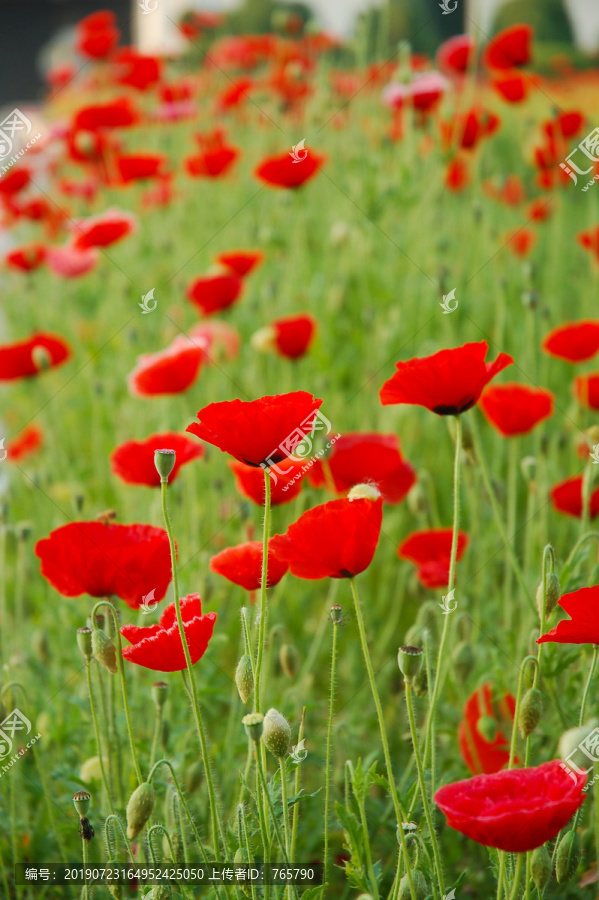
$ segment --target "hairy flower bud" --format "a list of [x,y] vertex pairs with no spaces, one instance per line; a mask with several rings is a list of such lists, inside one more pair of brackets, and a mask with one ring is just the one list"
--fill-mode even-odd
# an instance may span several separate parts
[[551,878],[552,866],[551,857],[545,844],[533,851],[531,859],[531,868],[533,881],[538,891],[542,893]]
[[572,878],[576,871],[581,857],[581,846],[580,839],[576,831],[573,830],[568,832],[563,836],[558,845],[556,855],[556,877],[558,884],[564,884]]
[[536,688],[531,688],[526,693],[522,699],[519,712],[518,727],[523,738],[527,738],[536,728],[542,716],[543,708],[542,693]]
[[203,773],[203,765],[198,759],[188,767],[185,774],[185,789],[187,793],[192,793],[199,787]]
[[288,678],[293,679],[296,677],[299,669],[300,661],[299,653],[294,644],[286,644],[281,645],[279,653],[279,662],[284,673]]
[[246,703],[254,689],[254,678],[251,658],[248,654],[244,654],[240,659],[237,665],[235,675],[235,681],[239,695],[243,703]]
[[[413,869],[411,873],[414,887],[415,896],[416,900],[425,900],[429,895],[429,889],[423,874],[418,870]],[[398,900],[411,900],[412,897],[408,875],[404,874],[400,882],[398,895]]]
[[275,756],[281,758],[285,756],[288,752],[291,740],[291,729],[286,719],[275,709],[271,707],[266,714],[264,720],[264,728],[262,738],[268,750]]
[[129,800],[126,811],[127,823],[127,836],[131,841],[140,833],[149,819],[153,810],[155,797],[153,785],[148,782],[144,782],[134,791]]
[[113,674],[116,674],[118,670],[117,665],[117,661],[116,648],[113,642],[103,630],[99,629],[94,629],[91,638],[93,657]]
[[[549,573],[546,577],[546,590],[545,613],[545,618],[549,618],[561,596],[561,592],[559,580],[555,573]],[[541,581],[536,592],[536,600],[539,617],[542,618],[544,593],[543,588],[543,581]]]

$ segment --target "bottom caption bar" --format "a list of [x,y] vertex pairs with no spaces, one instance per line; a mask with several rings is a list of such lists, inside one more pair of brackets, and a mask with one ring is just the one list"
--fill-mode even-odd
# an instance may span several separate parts
[[43,865],[19,863],[15,865],[15,881],[18,886],[36,884],[44,885],[49,883],[81,885],[90,884],[199,884],[270,884],[321,885],[323,877],[323,864],[313,864],[289,867],[273,864],[258,864],[242,866],[232,864],[202,865],[191,867],[155,866],[115,866],[89,865],[85,867],[61,863],[47,863]]

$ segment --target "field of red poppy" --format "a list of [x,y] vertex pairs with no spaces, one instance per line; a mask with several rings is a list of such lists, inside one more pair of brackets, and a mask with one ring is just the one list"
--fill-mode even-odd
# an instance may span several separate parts
[[444,900],[596,897],[598,884],[599,806],[594,766],[599,760],[599,534],[591,523],[599,513],[599,397],[597,296],[599,253],[597,70],[574,71],[556,59],[552,76],[536,73],[533,29],[519,24],[488,40],[453,37],[430,60],[402,48],[392,60],[350,67],[340,45],[320,33],[224,36],[215,17],[197,15],[181,22],[191,53],[168,62],[122,47],[111,13],[84,19],[76,33],[78,65],[58,65],[48,73],[48,97],[41,110],[20,112],[14,155],[2,162],[0,200],[3,222],[0,485],[0,895],[3,899],[240,897],[256,900]]

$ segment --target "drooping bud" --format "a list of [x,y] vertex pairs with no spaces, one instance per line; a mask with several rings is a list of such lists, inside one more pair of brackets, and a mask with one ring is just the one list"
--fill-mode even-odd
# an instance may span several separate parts
[[581,844],[580,839],[576,831],[572,830],[565,834],[558,844],[556,855],[556,877],[558,884],[563,884],[570,880],[576,872],[581,856]]
[[542,716],[543,708],[542,693],[536,688],[530,688],[526,693],[522,699],[520,707],[518,723],[519,731],[523,738],[527,738],[536,728]]
[[363,483],[354,486],[350,491],[348,495],[348,500],[353,501],[359,499],[364,499],[372,501],[375,501],[379,499],[381,495],[379,490],[375,485],[367,483]]
[[279,653],[279,660],[282,670],[288,678],[293,679],[296,677],[299,669],[300,661],[299,653],[294,644],[282,644]]
[[407,505],[410,512],[415,516],[423,516],[427,514],[429,510],[429,504],[426,492],[420,483],[421,482],[416,482],[409,491],[406,498]]
[[254,678],[251,658],[248,654],[244,654],[240,659],[237,665],[235,675],[235,682],[242,702],[246,703],[254,689]]
[[490,716],[484,714],[478,721],[476,725],[476,730],[483,739],[489,743],[493,743],[496,739],[498,728],[498,724],[496,720]]
[[473,670],[475,663],[475,656],[471,644],[466,641],[462,641],[455,646],[452,656],[453,667],[459,682],[464,684]]
[[149,819],[153,810],[155,798],[154,789],[151,783],[145,781],[134,791],[130,798],[126,808],[127,826],[127,836],[131,841],[139,834]]
[[117,661],[116,648],[113,642],[103,630],[99,629],[94,629],[91,638],[93,657],[113,674],[118,672]]
[[533,851],[531,858],[531,869],[533,881],[539,893],[543,892],[551,877],[552,867],[551,857],[545,844]]
[[162,482],[167,482],[170,475],[175,465],[176,459],[176,454],[174,450],[170,449],[156,449],[154,455],[154,463],[157,471],[160,476]]
[[93,654],[92,647],[92,629],[86,626],[77,630],[77,642],[80,650],[86,659],[90,660]]
[[[418,870],[413,870],[411,874],[414,886],[415,900],[425,900],[429,895],[429,889],[423,874]],[[408,875],[404,874],[401,880],[398,895],[398,900],[411,900],[412,896]]]
[[238,847],[235,853],[234,858],[234,865],[247,865],[249,861],[247,851],[244,847]]
[[398,660],[398,665],[406,681],[411,681],[421,668],[423,652],[421,648],[408,645],[399,648],[397,660]]
[[260,741],[263,731],[264,716],[259,713],[250,713],[243,717],[242,722],[247,735],[254,743],[258,743]]
[[74,806],[80,818],[86,817],[88,811],[91,803],[91,795],[87,792],[82,790],[75,793],[73,799]]
[[162,710],[168,697],[169,687],[168,683],[159,680],[152,685],[152,697],[157,710]]
[[275,709],[271,708],[267,712],[264,718],[264,726],[262,738],[268,750],[276,757],[281,758],[285,756],[288,752],[291,740],[291,729],[286,719]]
[[[547,587],[546,591],[545,612],[545,618],[549,617],[560,599],[561,593],[559,580],[555,573],[551,572],[546,577],[546,581]],[[539,617],[542,618],[543,604],[543,581],[541,581],[536,592],[536,600]]]

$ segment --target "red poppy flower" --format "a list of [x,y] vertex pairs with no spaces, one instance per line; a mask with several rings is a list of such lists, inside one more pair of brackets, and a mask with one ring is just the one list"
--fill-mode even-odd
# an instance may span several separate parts
[[[573,476],[564,480],[551,488],[550,493],[551,502],[555,510],[577,518],[581,518],[583,510],[582,493],[582,476]],[[599,487],[591,493],[589,506],[590,512],[590,518],[593,519],[599,514]]]
[[6,254],[5,261],[8,266],[17,270],[29,272],[38,268],[44,263],[46,256],[46,248],[41,244],[36,243],[20,247],[13,250]]
[[229,269],[241,278],[247,275],[263,262],[265,256],[263,252],[259,250],[250,251],[238,250],[225,252],[220,254],[216,257],[216,261]]
[[[211,571],[221,575],[231,582],[249,591],[258,591],[261,586],[263,546],[261,541],[245,543],[225,549],[211,558],[209,566]],[[272,587],[279,583],[288,570],[288,564],[280,559],[272,547],[272,538],[269,542],[267,569],[267,586]]]
[[551,201],[541,198],[537,198],[531,202],[527,211],[527,217],[535,221],[540,222],[547,220],[553,214],[553,205]]
[[71,350],[69,346],[61,337],[49,333],[37,332],[27,339],[13,344],[0,346],[0,381],[5,381],[37,375],[47,369],[62,365],[71,355]]
[[588,373],[577,377],[574,380],[574,393],[579,403],[593,410],[599,410],[599,373]]
[[444,42],[439,48],[436,55],[437,64],[441,70],[449,74],[454,74],[461,75],[466,72],[471,61],[473,60],[475,51],[475,44],[472,38],[468,35],[455,35]]
[[205,315],[211,315],[232,306],[240,297],[243,289],[243,280],[238,275],[231,272],[221,274],[198,276],[187,286],[186,297]]
[[509,232],[504,238],[506,246],[508,246],[514,255],[518,257],[525,257],[532,251],[537,241],[537,233],[528,228],[522,227]]
[[571,617],[561,621],[547,633],[539,637],[537,643],[550,642],[572,644],[599,644],[599,586],[595,585],[564,594],[558,599],[558,605]]
[[41,561],[41,573],[61,595],[71,597],[88,594],[94,597],[117,596],[133,609],[139,608],[148,592],[158,602],[164,598],[171,579],[171,559],[167,532],[162,529],[143,524],[104,524],[98,521],[72,522],[51,532],[48,538],[38,541],[34,551]]
[[363,433],[348,433],[337,437],[325,461],[316,460],[308,476],[310,484],[316,487],[326,486],[328,472],[335,491],[339,493],[348,493],[355,484],[365,483],[373,483],[380,492],[385,502],[398,503],[402,501],[416,480],[415,472],[411,464],[402,458],[398,438],[393,434]]
[[526,199],[526,193],[523,184],[518,176],[512,174],[506,178],[500,190],[497,190],[492,181],[487,189],[488,182],[483,182],[483,186],[488,194],[498,201],[503,203],[508,206],[517,206],[523,203]]
[[396,363],[396,372],[383,386],[380,392],[380,400],[383,405],[401,404],[421,405],[439,415],[457,415],[466,411],[476,404],[485,386],[500,372],[514,362],[513,358],[502,352],[493,363],[485,363],[488,346],[486,341],[466,343],[461,347],[442,350],[431,356]]
[[113,58],[113,62],[117,67],[116,81],[120,84],[132,87],[142,92],[155,85],[160,81],[162,62],[158,57],[140,54],[137,50],[129,47],[120,50]]
[[202,348],[204,363],[211,364],[220,360],[230,360],[238,357],[241,345],[241,337],[234,327],[225,322],[214,319],[208,322],[201,322],[192,327],[189,333],[190,338]]
[[76,48],[80,53],[95,59],[103,59],[109,55],[118,43],[120,33],[116,25],[116,17],[113,11],[107,10],[100,10],[82,19],[76,26]]
[[14,196],[26,187],[31,182],[31,174],[29,169],[22,167],[10,170],[0,178],[0,195],[4,197]]
[[[444,588],[448,586],[452,539],[452,528],[423,530],[411,533],[399,546],[397,552],[399,558],[408,560],[417,566],[417,578],[424,587],[431,589]],[[465,532],[459,531],[458,536],[456,562],[460,561],[469,543],[469,537]]]
[[542,349],[548,354],[574,363],[589,360],[599,352],[599,320],[582,320],[577,322],[567,323],[552,330],[543,340]]
[[129,97],[122,97],[103,104],[93,104],[85,106],[78,110],[73,119],[73,129],[93,132],[99,129],[128,127],[136,123],[139,119],[139,114]]
[[491,69],[505,70],[526,65],[531,59],[531,44],[533,36],[533,30],[531,26],[524,24],[516,24],[501,31],[490,41],[485,50],[484,57],[485,64]]
[[134,396],[152,396],[162,394],[176,394],[187,390],[196,380],[200,372],[203,356],[202,348],[186,336],[180,335],[164,350],[153,354],[143,354],[138,357],[137,365],[127,378],[129,390]]
[[469,150],[474,149],[483,138],[489,137],[497,131],[500,125],[500,118],[488,110],[478,107],[473,107],[463,115],[455,117],[449,121],[441,121],[441,133],[444,144],[449,148],[454,140],[462,149]]
[[316,334],[317,322],[315,318],[309,314],[303,313],[302,314],[285,317],[274,321],[269,325],[256,332],[252,338],[252,345],[262,351],[273,350],[281,356],[290,359],[297,359],[307,353]]
[[492,84],[495,89],[507,102],[514,103],[518,103],[527,99],[530,81],[517,72],[507,74],[503,76],[495,78]]
[[331,501],[307,511],[281,535],[275,535],[270,542],[280,558],[288,562],[291,573],[297,577],[310,580],[326,578],[349,578],[358,575],[370,565],[378,543],[382,522],[382,508],[383,500],[380,496],[375,500],[359,498],[352,500],[348,498]]
[[312,433],[317,413],[322,401],[303,390],[285,394],[263,397],[253,401],[235,400],[209,404],[197,413],[198,423],[194,422],[187,427],[187,431],[228,453],[239,461],[251,466],[278,463],[288,458],[307,435]]
[[454,192],[458,192],[468,185],[469,181],[469,172],[467,164],[463,159],[457,157],[448,164],[445,174],[444,182],[447,189]]
[[487,387],[481,398],[480,404],[487,421],[504,436],[514,436],[528,433],[542,421],[553,414],[554,396],[552,392],[541,388],[534,389],[527,386],[513,383]]
[[99,251],[94,247],[80,248],[72,243],[57,247],[48,247],[46,251],[46,260],[49,270],[62,277],[71,278],[83,276],[95,268],[99,260]]
[[187,157],[184,162],[188,174],[194,177],[206,177],[215,178],[225,175],[240,155],[240,150],[226,142],[226,134],[224,130],[218,128],[210,132],[202,134],[196,134],[195,137],[200,146],[200,152],[194,156]]
[[437,791],[433,799],[446,816],[448,825],[478,843],[510,852],[525,852],[535,849],[555,837],[582,804],[586,796],[582,791],[587,775],[567,771],[567,767],[557,759],[536,767],[506,770],[488,775],[478,775],[466,780],[446,785]]
[[121,178],[124,183],[128,183],[136,180],[163,177],[164,173],[163,170],[167,162],[166,156],[158,154],[143,154],[137,155],[121,156],[117,158],[116,162]]
[[595,262],[599,261],[599,224],[585,231],[581,232],[576,236],[577,240],[581,247],[592,254],[593,254]]
[[[276,473],[271,471],[271,506],[284,504],[294,499],[301,491],[303,487],[303,475],[302,470],[305,464],[303,460],[298,461],[287,459],[277,464]],[[236,487],[240,494],[260,506],[264,506],[265,494],[264,476],[262,471],[259,467],[251,466],[233,460],[229,465],[235,477]]]
[[83,219],[74,221],[74,246],[80,249],[94,246],[99,247],[109,246],[134,232],[137,226],[137,219],[135,215],[129,212],[125,212],[115,209],[109,209],[103,213]]
[[41,448],[43,444],[44,436],[41,427],[33,424],[26,426],[16,437],[10,440],[7,449],[7,461],[15,463],[20,462],[27,458]]
[[247,76],[243,76],[232,83],[223,91],[219,95],[216,99],[216,106],[217,112],[225,112],[241,105],[244,101],[248,99],[250,93],[254,86],[253,80]]
[[154,452],[159,449],[170,449],[175,451],[175,464],[169,478],[169,483],[175,480],[181,467],[191,461],[204,455],[206,448],[182,434],[172,432],[151,435],[143,441],[128,441],[118,446],[111,455],[111,461],[112,471],[127,484],[144,485],[150,487],[159,487],[161,482],[154,461]]
[[302,157],[299,161],[288,150],[283,154],[266,158],[255,170],[256,177],[273,187],[295,189],[300,187],[306,182],[317,174],[320,168],[325,163],[326,158],[315,153],[306,147],[303,152],[298,150],[298,155]]
[[[127,624],[121,628],[121,634],[132,644],[122,650],[123,658],[153,671],[166,672],[183,671],[187,666],[177,620],[175,604],[171,603],[166,607],[161,616],[159,624],[142,627]],[[181,599],[181,617],[192,664],[196,664],[205,653],[212,635],[217,615],[214,611],[203,615],[200,594],[191,594]]]
[[[509,761],[510,741],[515,709],[515,699],[510,693],[500,698],[493,697],[493,684],[485,683],[471,694],[464,706],[463,718],[458,727],[458,743],[461,755],[472,774],[491,774],[503,768]],[[493,740],[489,741],[478,731],[478,723],[484,716],[494,719],[497,724],[497,731]]]

